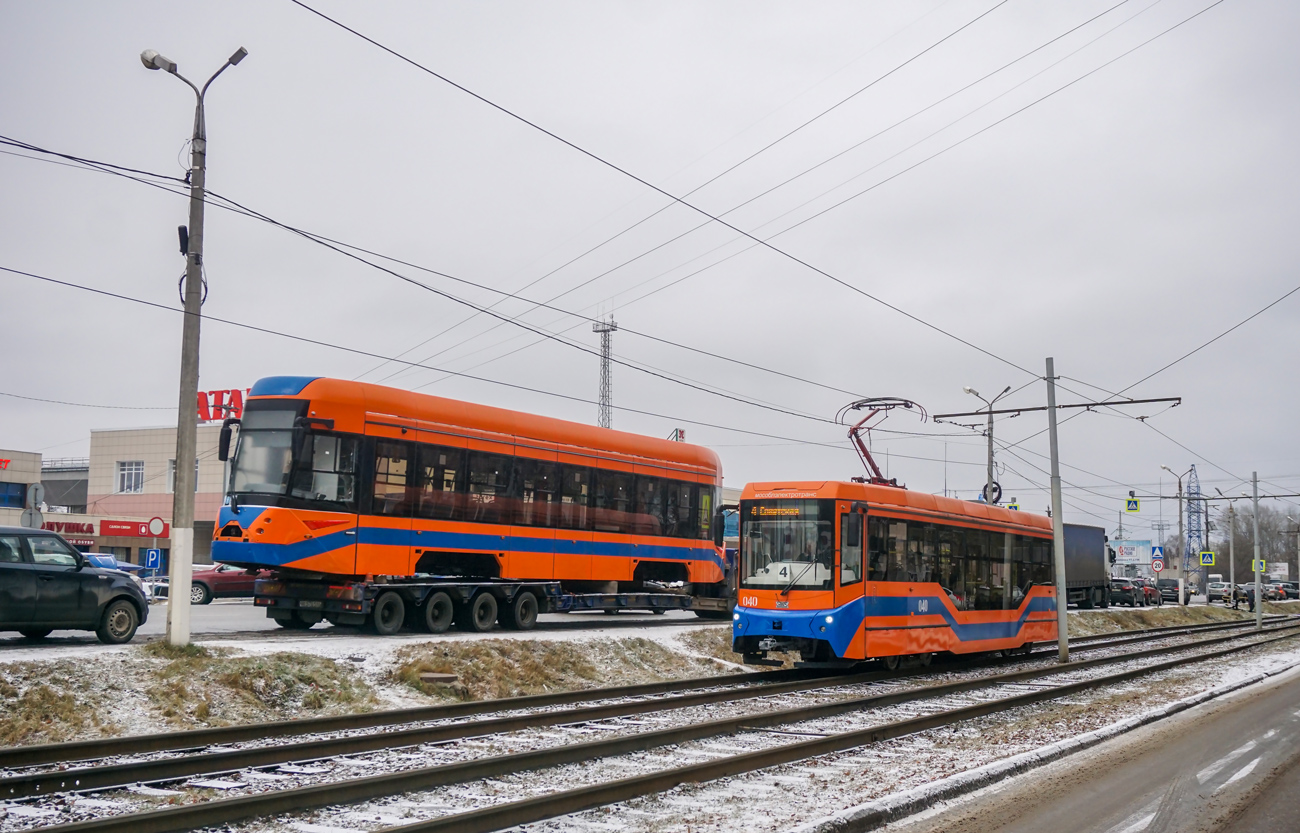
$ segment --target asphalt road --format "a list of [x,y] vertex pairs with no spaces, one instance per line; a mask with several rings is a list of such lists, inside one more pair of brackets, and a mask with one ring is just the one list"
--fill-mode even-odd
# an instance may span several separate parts
[[[298,639],[304,631],[285,631],[267,617],[264,609],[253,607],[251,599],[218,599],[209,604],[191,607],[191,631],[194,636],[238,639],[245,637]],[[542,614],[538,620],[537,631],[546,632],[582,630],[594,628],[613,628],[705,624],[710,623],[687,612],[667,612],[658,616],[645,612],[622,612],[610,615],[598,612],[585,612],[572,614]],[[97,644],[98,640],[92,631],[57,630],[40,642],[29,640],[14,632],[0,632],[0,652],[7,647],[31,649],[35,644],[51,646]],[[166,632],[166,603],[151,604],[147,621],[140,628],[133,642],[137,643],[163,637]],[[322,638],[357,635],[359,628],[335,627],[322,622],[306,633],[319,634]],[[458,634],[454,630],[448,634],[453,637]]]
[[1300,829],[1300,673],[1290,672],[1277,682],[1260,684],[1220,702],[1214,702],[1118,738],[1089,751],[1028,774],[921,819],[889,828],[907,833],[1040,833],[1047,831],[1082,833],[1292,833]]

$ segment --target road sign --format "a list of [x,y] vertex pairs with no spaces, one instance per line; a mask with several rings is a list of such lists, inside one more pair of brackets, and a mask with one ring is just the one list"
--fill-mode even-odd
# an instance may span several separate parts
[[1266,564],[1265,560],[1252,560],[1252,571],[1262,573],[1266,572]]
[[1151,563],[1151,568],[1154,572],[1158,573],[1164,570],[1164,561],[1161,559],[1153,559]]
[[990,498],[990,484],[986,483],[981,492],[983,498],[985,503],[990,503],[995,504],[999,502],[1002,496],[1003,491],[1001,486],[996,480],[991,483],[992,489],[992,495]]
[[1126,512],[1133,513],[1138,513],[1140,510],[1140,499],[1130,498],[1126,500]]
[[159,517],[153,517],[148,523],[148,531],[151,536],[156,537],[162,536],[167,527],[166,521]]
[[1163,560],[1163,546],[1151,546],[1151,558],[1154,560]]
[[27,506],[39,509],[40,504],[44,501],[45,493],[45,488],[43,484],[39,483],[33,483],[28,486],[27,495]]
[[147,569],[152,570],[158,570],[161,566],[161,549],[153,548],[145,549],[145,558],[143,566]]
[[1018,503],[1013,502],[1006,504],[1006,508],[1013,511],[1018,511],[1020,507]]
[[1200,565],[1203,566],[1210,567],[1215,566],[1215,553],[1210,551],[1202,551],[1200,554]]
[[24,527],[34,529],[40,529],[44,523],[42,513],[36,508],[32,507],[23,510],[20,519],[20,524]]

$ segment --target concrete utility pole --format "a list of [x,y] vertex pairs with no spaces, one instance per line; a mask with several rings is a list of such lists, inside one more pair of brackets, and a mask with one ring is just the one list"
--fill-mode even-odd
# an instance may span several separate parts
[[1056,590],[1059,660],[1063,663],[1069,662],[1067,601],[1063,523],[1061,481],[1059,473],[1059,456],[1056,409],[1054,361],[1051,356],[1046,359],[1047,405],[1049,428],[1051,497],[1053,521],[1054,561]]
[[1185,574],[1184,569],[1186,542],[1184,536],[1183,494],[1182,475],[1176,473],[1165,464],[1159,467],[1170,473],[1176,477],[1178,482],[1177,502],[1178,506],[1178,545],[1179,549],[1178,556],[1178,602],[1180,606],[1186,606],[1185,585]]
[[206,144],[204,97],[209,86],[227,67],[237,65],[248,53],[241,46],[200,88],[178,73],[177,64],[153,50],[142,51],[140,58],[146,69],[167,71],[188,85],[197,96],[191,147],[190,204],[184,291],[184,311],[178,412],[176,466],[169,561],[169,584],[166,634],[169,644],[184,645],[190,641],[190,599],[193,556],[193,537],[197,412],[201,304],[203,299],[202,261]]
[[612,383],[610,365],[612,338],[612,333],[618,329],[617,325],[611,315],[608,321],[601,321],[593,324],[593,331],[601,335],[600,387],[599,391],[598,422],[599,427],[612,428]]
[[986,486],[984,495],[986,503],[995,504],[1001,499],[994,499],[994,468],[993,464],[994,452],[993,425],[993,406],[1012,389],[1009,385],[991,401],[984,399],[976,390],[969,386],[963,388],[965,393],[975,396],[988,406],[987,426],[986,430],[987,440],[987,459]]
[[1260,568],[1261,550],[1258,517],[1259,504],[1257,472],[1252,472],[1253,527],[1254,543],[1253,549],[1254,557],[1252,567],[1254,574],[1254,583],[1256,623],[1256,631],[1262,630],[1262,605],[1263,607],[1261,572]]

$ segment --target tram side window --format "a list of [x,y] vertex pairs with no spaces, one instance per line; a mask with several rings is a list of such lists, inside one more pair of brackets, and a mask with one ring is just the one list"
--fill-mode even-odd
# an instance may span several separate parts
[[676,481],[668,481],[666,490],[664,534],[669,536],[683,538],[697,538],[692,496],[696,487],[692,484]]
[[664,514],[664,501],[665,483],[661,478],[643,475],[636,477],[636,499],[634,523],[631,531],[638,534],[659,536],[663,534]]
[[558,509],[558,468],[555,463],[520,457],[516,459],[516,480],[519,485],[518,523],[532,526],[553,527],[559,524]]
[[294,474],[290,496],[312,500],[351,504],[355,498],[355,476],[359,442],[353,437],[316,434],[307,436]]
[[904,522],[893,521],[888,524],[886,544],[887,561],[885,581],[908,581],[909,577],[906,564],[907,530],[908,524]]
[[588,510],[591,482],[591,472],[589,468],[566,465],[562,467],[560,485],[559,527],[573,529],[590,529]]
[[907,568],[910,581],[927,582],[935,581],[936,569],[935,542],[937,531],[934,524],[911,522],[908,531],[908,553]]
[[468,471],[468,499],[465,520],[488,523],[509,523],[512,519],[510,508],[510,478],[513,459],[507,456],[480,452],[470,452]]
[[593,518],[593,528],[597,531],[617,533],[628,533],[632,531],[633,489],[634,476],[629,473],[597,469],[595,473],[595,490],[592,514]]
[[868,573],[870,581],[882,581],[886,579],[887,571],[887,545],[888,525],[885,520],[877,518],[868,518],[868,525]]
[[464,451],[458,449],[424,445],[418,447],[418,467],[419,477],[416,517],[446,520],[456,518],[460,499],[458,485],[458,479],[463,469]]
[[373,494],[373,510],[375,514],[393,516],[410,516],[412,509],[409,478],[411,449],[407,443],[380,440],[375,443],[375,466]]
[[863,538],[862,534],[863,516],[861,512],[850,512],[842,515],[840,536],[841,548],[840,584],[845,587],[862,581],[862,562]]
[[937,527],[936,532],[936,543],[938,555],[937,578],[942,587],[949,591],[954,606],[959,610],[968,609],[968,599],[963,568],[964,548],[964,537],[963,530],[950,527]]
[[699,497],[699,508],[696,538],[706,540],[712,539],[712,532],[713,514],[715,502],[715,489],[711,486],[700,485],[698,489]]

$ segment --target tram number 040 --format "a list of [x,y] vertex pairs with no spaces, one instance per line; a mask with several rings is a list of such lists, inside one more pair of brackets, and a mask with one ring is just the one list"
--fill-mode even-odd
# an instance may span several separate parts
[[741,606],[746,607],[756,607],[758,604],[758,599],[754,596],[742,596],[740,599]]

